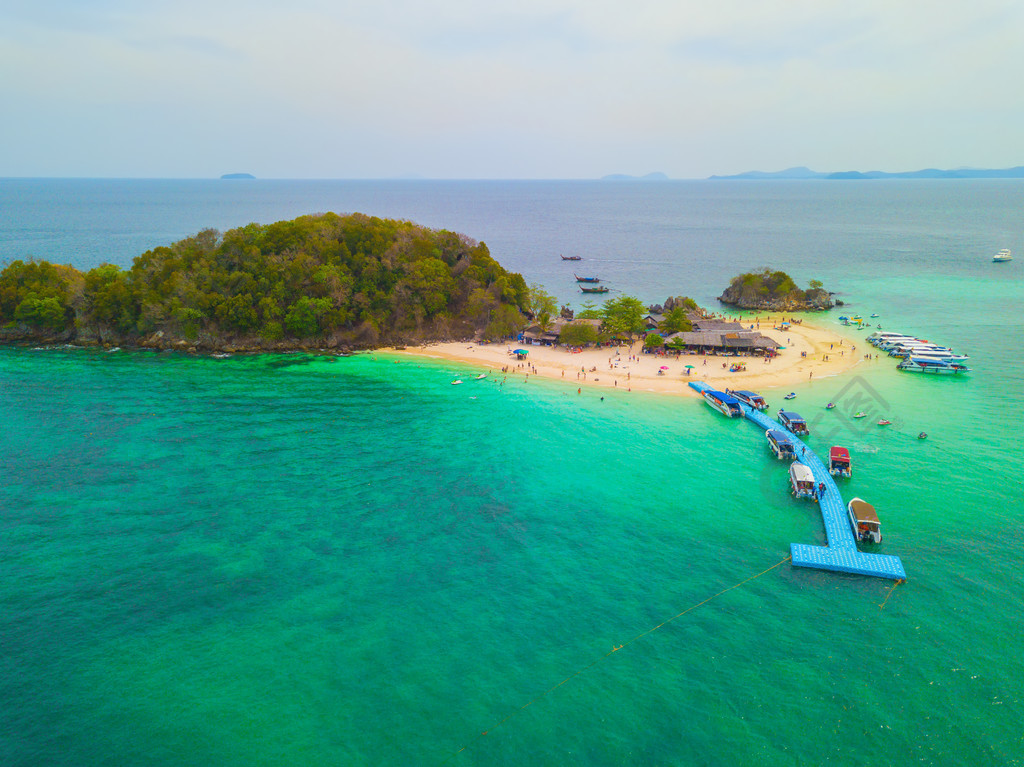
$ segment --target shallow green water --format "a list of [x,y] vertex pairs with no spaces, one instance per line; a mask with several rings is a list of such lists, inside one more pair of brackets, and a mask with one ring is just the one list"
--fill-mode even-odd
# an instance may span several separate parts
[[[0,736],[10,764],[592,764],[1009,764],[1022,752],[1020,685],[1021,504],[1014,471],[999,461],[1019,430],[1004,406],[986,406],[987,381],[937,381],[896,374],[889,363],[865,363],[863,374],[798,389],[801,409],[820,419],[812,444],[849,443],[857,464],[850,490],[875,502],[885,524],[884,552],[901,555],[910,579],[889,597],[889,582],[782,566],[643,637],[520,711],[520,707],[634,636],[785,558],[790,543],[825,541],[816,507],[789,499],[784,474],[751,424],[728,422],[694,399],[586,392],[535,380],[448,382],[465,367],[368,355],[338,360],[297,356],[210,359],[128,352],[1,350],[0,417],[5,425],[0,496],[2,547],[0,692],[5,703]],[[855,396],[884,398],[895,426],[857,428],[841,411]]]

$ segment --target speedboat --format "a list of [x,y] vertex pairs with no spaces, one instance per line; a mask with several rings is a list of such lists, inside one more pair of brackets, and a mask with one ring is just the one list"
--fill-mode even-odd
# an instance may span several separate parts
[[487,374],[486,373],[482,373],[477,376],[475,380],[481,380],[486,378]]
[[780,410],[778,414],[778,419],[781,424],[792,433],[799,436],[805,436],[810,434],[805,418],[804,420],[797,412]]
[[795,392],[791,392],[783,397],[785,400],[789,400],[793,399],[797,396]]
[[862,411],[858,411],[853,417],[853,418],[857,419],[866,417],[867,414]]
[[783,431],[775,429],[766,430],[765,436],[769,447],[778,459],[785,459],[792,460],[796,457],[793,443],[789,436]]
[[460,379],[456,379],[451,382],[452,385],[458,385],[463,383],[464,382]]
[[878,313],[873,313],[869,316],[872,318],[876,318],[880,316]]
[[904,359],[897,365],[897,369],[902,371],[924,373],[949,375],[969,373],[972,369],[956,361],[922,356],[912,356]]
[[826,409],[833,409],[836,407],[835,403],[831,402],[829,402],[826,406],[825,405]]
[[1002,249],[992,258],[993,262],[1007,262],[1012,260],[1011,250],[1007,249]]
[[852,477],[852,467],[850,455],[848,449],[840,446],[834,446],[830,448],[828,467],[830,474],[834,476]]
[[789,470],[790,480],[793,496],[797,498],[814,498],[815,494],[815,483],[812,471],[809,467],[798,461],[794,461],[791,465]]
[[859,498],[853,498],[848,504],[848,515],[854,537],[856,541],[868,541],[876,543],[880,543],[882,539],[879,519],[872,505]]
[[886,419],[882,419],[877,422],[877,425],[882,426],[887,425],[891,425],[892,422]]
[[754,392],[746,390],[732,390],[727,388],[725,392],[751,407],[760,411],[767,411],[768,405],[764,398]]
[[739,401],[734,397],[725,393],[711,390],[707,390],[702,393],[705,401],[712,407],[728,417],[742,417],[742,411]]

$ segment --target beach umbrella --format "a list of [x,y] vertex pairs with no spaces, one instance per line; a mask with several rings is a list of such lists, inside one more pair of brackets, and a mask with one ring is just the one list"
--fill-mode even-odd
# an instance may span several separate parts
[[513,354],[519,355],[520,356],[524,356],[529,354],[528,350],[520,349],[515,349],[517,350],[513,350]]
[[688,364],[684,366],[687,368],[691,369],[695,367],[694,365]]
[[667,366],[661,366],[660,369],[663,370],[667,370],[670,368]]

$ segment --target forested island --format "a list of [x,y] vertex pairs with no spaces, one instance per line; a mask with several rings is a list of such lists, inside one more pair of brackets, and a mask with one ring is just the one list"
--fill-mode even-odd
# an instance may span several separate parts
[[231,351],[268,351],[301,348],[355,349],[435,340],[506,337],[525,324],[530,291],[521,275],[507,272],[491,256],[486,245],[451,231],[428,229],[412,223],[366,216],[327,213],[264,225],[252,224],[220,234],[213,229],[137,256],[128,270],[107,263],[83,273],[71,266],[33,260],[12,262],[0,274],[0,342],[67,343]]
[[740,274],[733,278],[729,286],[718,299],[722,303],[745,309],[752,309],[772,311],[806,311],[830,309],[834,304],[830,294],[824,288],[819,280],[810,280],[808,290],[800,289],[787,273],[765,267],[759,271]]

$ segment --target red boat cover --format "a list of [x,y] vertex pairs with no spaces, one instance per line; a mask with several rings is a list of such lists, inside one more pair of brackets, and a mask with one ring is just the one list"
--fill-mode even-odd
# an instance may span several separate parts
[[842,461],[848,463],[850,462],[850,456],[847,448],[836,446],[830,447],[830,460],[835,461]]

